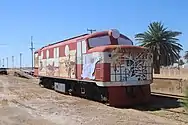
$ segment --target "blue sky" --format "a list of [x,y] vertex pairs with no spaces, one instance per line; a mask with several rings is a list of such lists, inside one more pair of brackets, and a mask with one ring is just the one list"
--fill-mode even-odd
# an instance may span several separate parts
[[145,1],[137,0],[94,0],[92,1],[86,0],[28,0],[0,0],[0,59],[9,57],[9,66],[12,66],[11,60],[11,56],[15,56],[15,65],[19,66],[19,53],[22,52],[23,54],[23,62],[22,62],[24,66],[31,66],[31,53],[29,49],[30,47],[30,36],[33,35],[34,47],[37,49],[44,45],[87,32],[87,28],[92,28],[98,31],[112,29],[110,28],[115,28],[132,39],[134,42],[134,35],[137,33],[142,32],[146,30],[149,23],[153,21],[162,21],[169,29],[174,30],[181,31],[183,34],[179,37],[180,41],[183,46],[184,50],[188,50],[188,26],[186,22],[188,22],[188,18],[186,16],[188,12],[188,1],[184,0],[179,1],[165,0],[143,0]]

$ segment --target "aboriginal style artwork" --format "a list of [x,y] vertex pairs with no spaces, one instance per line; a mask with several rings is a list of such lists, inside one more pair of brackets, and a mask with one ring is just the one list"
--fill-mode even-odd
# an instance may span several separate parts
[[52,76],[58,76],[59,72],[58,74],[59,68],[59,66],[55,65],[55,62],[58,62],[58,60],[56,61],[55,59],[54,61],[50,59],[48,59],[47,62],[46,71],[47,75]]
[[75,74],[76,70],[76,50],[69,50],[69,46],[67,46],[69,45],[65,46],[65,57],[60,57],[60,76],[70,78],[76,78],[76,72]]
[[118,81],[122,82],[126,81],[127,82],[132,81],[136,81],[151,80],[152,78],[152,68],[151,64],[152,60],[152,55],[148,50],[140,51],[136,50],[124,49],[117,48],[116,50],[112,51],[112,57],[111,55],[112,60],[111,67],[111,81]]

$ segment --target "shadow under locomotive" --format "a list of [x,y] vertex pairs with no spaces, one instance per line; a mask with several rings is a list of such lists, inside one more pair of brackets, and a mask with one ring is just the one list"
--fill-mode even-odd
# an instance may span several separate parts
[[[150,100],[146,103],[142,104],[137,104],[129,106],[122,106],[124,107],[118,106],[111,106],[107,103],[109,102],[102,101],[96,100],[98,99],[90,98],[86,97],[77,95],[74,94],[74,96],[79,97],[85,99],[90,99],[88,100],[93,101],[104,104],[105,105],[107,105],[111,107],[122,109],[127,109],[129,108],[138,110],[143,111],[157,111],[162,109],[166,109],[177,108],[182,107],[182,103],[180,99],[179,98],[171,97],[164,96],[151,94]],[[73,96],[71,95],[67,94],[69,93],[63,93],[66,95]],[[62,93],[57,91],[56,91],[58,93]],[[51,90],[53,90],[52,88]]]
[[162,109],[166,109],[177,108],[182,107],[182,104],[181,99],[174,97],[170,97],[166,96],[156,95],[152,94],[150,100],[147,104],[139,105],[139,106],[137,105],[136,107],[136,105],[130,108],[132,108],[137,110],[146,111],[157,111]]
[[[98,89],[97,88],[96,86],[87,86],[93,84],[86,84],[85,88],[86,87],[88,87],[86,94],[81,95],[80,93],[83,93],[79,90],[81,89],[76,89],[76,91],[75,92],[70,94],[71,93],[67,90],[68,91],[63,94],[68,95],[69,95],[78,97],[88,99],[92,101],[96,101],[97,102],[102,103],[111,107],[119,108],[123,109],[124,108],[130,108],[142,111],[155,111],[163,109],[167,109],[176,108],[182,107],[181,99],[179,98],[166,96],[158,95],[151,94],[150,98],[149,99],[146,103],[140,104],[136,104],[134,105],[132,104],[128,106],[122,106],[124,107],[118,106],[112,106],[108,104],[108,101],[101,101],[99,95],[96,94]],[[54,90],[55,86],[51,87],[53,86],[49,84],[50,85],[49,86],[45,86],[43,87],[49,89]],[[50,83],[54,83],[48,79],[46,82]],[[71,83],[68,87],[69,88],[73,88],[71,87],[70,87]],[[71,84],[74,85],[80,85],[78,84]],[[79,84],[83,86],[85,84]],[[56,91],[56,92],[61,93],[63,92],[60,92]],[[131,95],[131,98],[134,98],[134,96],[132,97]],[[77,88],[81,88],[79,87],[74,87]],[[91,89],[93,90],[89,89],[89,88],[93,88]],[[94,92],[92,91],[97,90]],[[94,88],[96,88],[96,89],[92,89]],[[88,91],[90,93],[87,93]],[[57,78],[56,80],[58,81]],[[47,85],[48,85],[48,84],[44,84]],[[69,81],[68,83],[70,83]],[[87,94],[87,97],[86,95]]]

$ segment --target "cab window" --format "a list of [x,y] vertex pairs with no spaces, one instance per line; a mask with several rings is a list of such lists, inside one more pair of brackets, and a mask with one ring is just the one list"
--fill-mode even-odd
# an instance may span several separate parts
[[97,37],[88,39],[88,41],[90,48],[101,46],[107,45],[111,45],[110,37],[108,36],[100,36],[102,37]]
[[118,45],[133,45],[132,41],[128,39],[120,37],[118,39]]

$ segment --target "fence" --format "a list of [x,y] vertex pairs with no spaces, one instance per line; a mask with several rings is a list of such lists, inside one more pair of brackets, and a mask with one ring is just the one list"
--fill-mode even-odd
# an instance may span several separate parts
[[154,78],[156,76],[163,77],[167,77],[174,78],[172,77],[176,78],[179,78],[188,79],[188,69],[187,68],[183,68],[179,67],[181,68],[171,67],[163,67],[161,68],[160,69],[160,74],[154,74]]
[[160,69],[160,74],[154,74],[154,80],[152,86],[151,84],[152,91],[157,92],[161,92],[173,94],[179,95],[183,95],[185,91],[188,87],[188,69],[180,67],[181,68],[173,67],[163,67],[161,68]]

